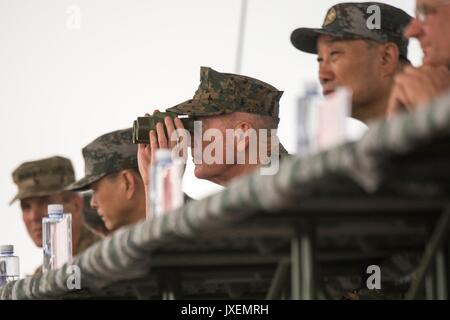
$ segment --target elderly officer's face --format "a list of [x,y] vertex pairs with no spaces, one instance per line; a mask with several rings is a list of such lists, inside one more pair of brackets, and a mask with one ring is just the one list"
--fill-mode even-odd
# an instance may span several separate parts
[[421,45],[424,54],[423,63],[430,65],[445,65],[450,67],[450,0],[417,0],[416,4],[417,10],[416,18],[411,21],[405,31],[405,36],[410,38],[413,37],[418,39]]
[[358,118],[358,114],[365,111],[359,109],[370,103],[379,96],[382,89],[382,82],[377,71],[378,61],[374,54],[375,50],[371,50],[367,42],[363,40],[344,40],[325,35],[323,35],[318,38],[317,46],[319,69],[319,79],[322,86],[323,95],[327,95],[332,93],[339,87],[346,87],[352,90],[353,94],[353,116]]
[[208,116],[206,117],[197,117],[195,121],[201,121],[201,132],[196,132],[192,143],[193,159],[195,166],[194,173],[197,178],[202,179],[206,179],[215,182],[218,177],[220,179],[227,170],[233,164],[226,164],[226,138],[227,121],[223,121],[224,116]]
[[22,210],[22,216],[26,227],[29,234],[36,246],[42,247],[42,219],[47,216],[48,205],[58,203],[64,203],[62,194],[54,194],[54,195],[38,197],[32,197],[23,199],[19,202]]

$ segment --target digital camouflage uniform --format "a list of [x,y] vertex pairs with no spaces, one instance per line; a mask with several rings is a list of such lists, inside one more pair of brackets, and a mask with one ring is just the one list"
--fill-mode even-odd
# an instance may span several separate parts
[[[71,161],[66,158],[58,156],[57,156],[34,161],[26,162],[20,165],[12,174],[13,180],[18,187],[18,192],[12,200],[10,204],[17,200],[21,200],[32,197],[43,197],[63,192],[65,187],[75,181],[75,177],[73,167]],[[73,245],[74,250],[73,255],[80,253],[99,239],[99,237],[92,233],[83,225],[80,231],[79,242]],[[36,273],[41,272],[41,266],[34,272]]]
[[[320,35],[328,35],[338,39],[353,40],[372,40],[379,43],[391,42],[397,45],[400,58],[407,60],[408,48],[408,39],[404,37],[404,30],[412,18],[407,13],[400,9],[383,3],[373,2],[353,3],[349,2],[336,4],[328,10],[321,28],[298,28],[291,33],[291,42],[298,49],[304,52],[317,54],[317,41]],[[365,287],[365,280],[363,274],[352,277],[344,276],[327,279],[324,285],[326,295],[331,298],[354,299],[397,299],[402,298],[414,276],[414,271],[417,266],[419,256],[405,253],[391,258],[380,263],[381,275],[381,290],[370,290]],[[368,27],[375,23],[374,17],[379,9],[379,28]]]
[[[187,115],[192,117],[205,116],[214,116],[236,112],[242,112],[271,117],[278,123],[279,121],[279,101],[283,93],[272,86],[260,80],[237,74],[223,73],[214,70],[208,67],[201,67],[200,72],[200,84],[193,98],[179,104],[166,110],[182,115]],[[280,143],[280,155],[285,155],[287,152],[284,147]]]

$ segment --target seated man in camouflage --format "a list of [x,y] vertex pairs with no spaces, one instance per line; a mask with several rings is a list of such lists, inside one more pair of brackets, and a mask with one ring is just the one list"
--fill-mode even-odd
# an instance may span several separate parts
[[[402,35],[411,18],[407,13],[400,9],[387,4],[376,2],[351,3],[337,3],[327,11],[321,28],[298,28],[291,33],[291,43],[299,50],[308,53],[317,54],[317,58],[319,70],[318,75],[324,95],[332,94],[338,87],[346,87],[352,90],[352,117],[367,123],[373,119],[386,117],[388,113],[388,102],[393,89],[396,75],[409,65],[408,56],[408,39]],[[405,269],[412,273],[417,259],[405,259],[408,263],[398,263],[400,257],[405,258],[406,254],[393,257],[383,269],[383,290],[366,290],[364,277],[367,265],[361,265],[364,274],[342,275],[327,278],[324,282],[325,292],[329,298],[369,298],[400,297],[400,295],[393,296],[392,292],[404,292],[403,288],[392,288],[396,290],[387,290],[400,276],[396,273],[392,272],[388,275],[389,270],[395,269],[388,264],[400,265],[398,269]],[[369,29],[369,22],[372,17],[376,19],[369,7],[379,8],[379,27]]]
[[132,143],[132,133],[131,129],[125,129],[112,132],[102,135],[86,146],[82,150],[85,163],[85,177],[72,184],[65,189],[70,190],[85,190],[92,189],[93,191],[91,202],[91,206],[96,209],[105,223],[106,228],[110,231],[114,231],[121,227],[135,223],[146,217],[145,194],[143,182],[138,170],[137,155],[137,146]]
[[[207,139],[195,131],[192,144],[192,153],[195,166],[195,176],[200,179],[205,179],[220,185],[226,185],[235,178],[252,172],[261,167],[263,155],[270,157],[272,153],[282,155],[287,154],[286,150],[279,144],[278,137],[272,134],[278,128],[279,100],[283,92],[266,83],[256,79],[240,75],[219,72],[207,67],[201,67],[200,84],[193,98],[166,110],[182,115],[187,115],[195,120],[201,122],[201,128],[202,133],[213,130],[219,135],[213,134]],[[162,123],[158,123],[155,130],[150,131],[149,135],[150,145],[139,145],[139,156],[140,172],[144,181],[148,181],[147,167],[153,162],[155,150],[159,148],[174,148],[178,142],[167,138]],[[183,123],[177,118],[165,117],[165,125],[170,138],[176,129],[183,129]],[[256,161],[250,161],[251,147],[253,142],[256,146],[257,154]],[[214,158],[212,162],[204,158],[209,155]],[[226,134],[228,129],[235,133],[231,136]],[[243,155],[243,161],[239,162],[239,154]],[[256,133],[252,138],[251,132]]]
[[[19,199],[22,212],[23,220],[30,236],[33,241],[38,247],[42,247],[42,218],[47,217],[47,206],[50,204],[64,204],[64,212],[70,212],[72,215],[72,233],[73,255],[80,253],[100,238],[87,229],[84,225],[82,213],[84,208],[82,198],[78,193],[63,190],[66,186],[75,181],[73,166],[70,160],[66,158],[56,156],[49,158],[27,162],[22,164],[13,172],[12,176],[15,183],[18,187],[18,192],[10,204]],[[36,273],[41,271],[40,267]]]

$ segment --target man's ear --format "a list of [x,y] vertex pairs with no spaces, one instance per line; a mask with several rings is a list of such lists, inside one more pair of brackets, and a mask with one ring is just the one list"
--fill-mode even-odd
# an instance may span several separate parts
[[389,42],[380,47],[381,72],[384,77],[392,77],[396,73],[398,69],[399,57],[399,49],[396,44]]
[[121,181],[123,185],[124,189],[127,199],[131,199],[133,197],[137,187],[136,185],[137,181],[135,176],[134,175],[131,171],[132,170],[125,169],[127,170],[122,170],[120,174]]

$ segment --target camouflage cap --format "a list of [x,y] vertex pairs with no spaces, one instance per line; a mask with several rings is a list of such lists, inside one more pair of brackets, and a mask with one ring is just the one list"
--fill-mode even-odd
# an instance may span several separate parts
[[103,177],[111,173],[117,172],[124,169],[138,168],[137,157],[137,145],[132,143],[132,128],[119,130],[102,135],[86,146],[82,150],[85,163],[85,177],[68,186],[66,190],[85,190],[89,189],[91,184],[97,181]]
[[279,111],[279,101],[283,93],[272,86],[266,83],[256,79],[241,75],[218,72],[208,67],[201,67],[200,72],[200,84],[193,98],[166,110],[181,114],[195,116],[208,116],[224,114],[235,112],[245,112],[269,116],[278,119]]
[[23,163],[13,171],[12,176],[14,182],[18,187],[18,192],[15,197],[11,200],[10,204],[17,200],[21,200],[26,198],[42,196],[46,196],[62,192],[66,186],[75,181],[74,169],[70,160],[66,158],[58,156]]
[[[299,28],[293,31],[291,35],[291,42],[299,50],[309,53],[317,53],[317,40],[320,35],[328,35],[339,38],[346,39],[363,39],[372,40],[381,43],[394,42],[398,47],[400,52],[400,56],[407,59],[407,49],[409,41],[405,38],[403,33],[411,18],[407,13],[400,9],[383,3],[375,2],[365,2],[361,3],[340,3],[335,5],[328,10],[321,29]],[[379,28],[369,28],[371,20],[369,20],[377,11],[370,10],[369,6],[376,6],[379,10],[380,24]]]

